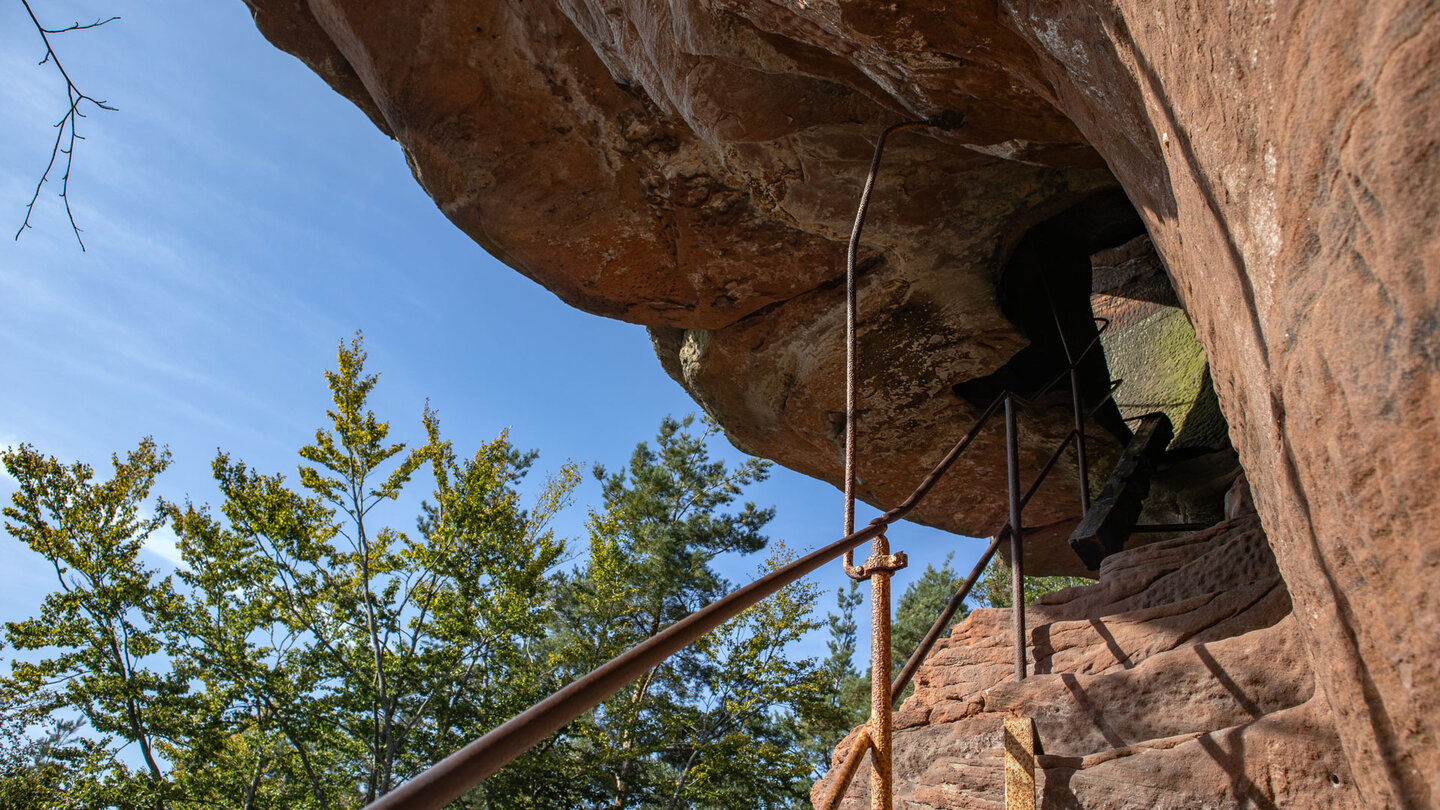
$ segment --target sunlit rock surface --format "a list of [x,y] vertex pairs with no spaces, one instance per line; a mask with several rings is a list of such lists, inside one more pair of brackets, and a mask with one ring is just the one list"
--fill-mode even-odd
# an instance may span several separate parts
[[[1220,807],[1352,808],[1362,806],[1335,732],[1333,715],[1317,692],[1288,594],[1256,515],[1241,505],[1232,518],[1205,532],[1128,550],[1105,560],[1098,585],[1053,593],[1028,610],[1029,678],[1014,683],[1009,610],[976,610],[939,644],[915,677],[916,693],[902,704],[896,716],[895,749],[896,808],[1004,808],[1003,723],[1007,715],[1033,718],[1043,754],[1037,758],[1037,783],[1043,807],[1129,809]],[[862,767],[841,807],[854,810],[868,807],[868,763]],[[815,796],[829,791],[832,776],[816,785]]]
[[[744,447],[830,481],[839,480],[840,257],[874,136],[889,122],[964,113],[961,129],[899,134],[887,159],[862,252],[862,495],[881,507],[893,505],[974,416],[974,404],[950,392],[1005,365],[1028,340],[997,302],[1001,271],[1027,231],[1119,184],[1139,214],[1209,361],[1209,373],[1294,609],[1293,632],[1314,672],[1313,716],[1331,716],[1357,793],[1371,807],[1429,807],[1440,801],[1440,609],[1433,584],[1440,573],[1440,235],[1440,127],[1440,7],[1429,1],[1189,4],[1170,0],[991,1],[547,0],[379,4],[349,0],[248,0],[264,35],[303,60],[400,142],[419,182],[457,225],[501,259],[579,308],[651,326],[661,361]],[[970,535],[994,532],[1002,512],[996,446],[990,441],[949,480],[920,518]],[[1060,561],[1075,472],[1063,469],[1026,521],[1053,530],[1036,537],[1036,561]],[[1037,468],[1046,440],[1067,430],[1061,402],[1025,427],[1025,469]],[[1250,763],[1259,745],[1230,755]]]

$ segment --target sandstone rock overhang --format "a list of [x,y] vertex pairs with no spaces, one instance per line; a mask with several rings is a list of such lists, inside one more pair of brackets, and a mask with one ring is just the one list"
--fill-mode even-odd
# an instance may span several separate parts
[[[1006,257],[1031,227],[1119,185],[1043,87],[1028,85],[1012,65],[1031,50],[983,5],[934,4],[909,23],[846,6],[833,21],[797,28],[797,16],[781,7],[639,3],[602,9],[581,4],[434,3],[382,9],[366,4],[252,2],[261,31],[311,66],[400,142],[418,180],[452,220],[496,256],[581,309],[649,326],[661,362],[741,447],[830,482],[839,482],[843,401],[843,250],[874,139],[885,123],[963,109],[964,127],[898,135],[891,146],[864,245],[861,278],[861,497],[883,508],[899,503],[984,407],[954,395],[953,386],[1001,368],[1028,340],[1000,308],[995,287]],[[972,536],[990,535],[1004,523],[1003,447],[995,430],[916,514],[920,521]],[[1036,572],[1080,569],[1063,542],[1078,515],[1073,462],[1067,462],[1026,513],[1040,547],[1030,558]],[[1037,470],[1070,423],[1062,402],[1022,423],[1026,469]],[[1119,442],[1095,440],[1098,480]],[[930,41],[895,50],[919,23]],[[1122,194],[1106,202],[1134,217]]]
[[[501,259],[579,308],[651,326],[662,361],[744,447],[828,480],[838,479],[839,255],[874,134],[894,120],[964,112],[962,130],[897,138],[864,245],[862,381],[871,464],[861,494],[883,505],[905,490],[970,416],[953,385],[996,372],[1026,343],[997,303],[997,278],[1016,245],[1037,225],[1118,184],[1141,217],[1208,358],[1215,392],[1247,474],[1360,795],[1373,806],[1424,807],[1440,802],[1440,607],[1432,586],[1440,567],[1440,295],[1440,80],[1440,5],[1399,0],[1198,4],[1173,0],[894,0],[546,0],[380,4],[347,0],[247,0],[265,36],[306,62],[400,142],[418,180],[457,225]],[[989,461],[960,471],[965,491],[920,517],[967,534],[992,532],[998,521],[997,482]],[[1066,517],[1060,494],[1037,505],[1036,526]],[[1027,461],[1054,425],[1041,422],[1026,435]]]

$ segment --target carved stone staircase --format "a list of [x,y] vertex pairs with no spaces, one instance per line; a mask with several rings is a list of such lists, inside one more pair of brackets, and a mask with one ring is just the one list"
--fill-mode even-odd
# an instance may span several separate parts
[[[1297,638],[1298,622],[1259,521],[1247,503],[1227,507],[1228,519],[1205,531],[1124,551],[1104,559],[1098,584],[1053,593],[1028,609],[1032,677],[1013,683],[1009,610],[976,609],[939,644],[915,677],[916,691],[895,714],[895,809],[1004,808],[1002,725],[1008,715],[1034,718],[1042,751],[1036,762],[1039,805],[1044,808],[1332,808],[1359,806],[1326,702],[1314,692],[1312,670]],[[868,777],[859,773],[840,807],[852,810],[868,807]],[[822,779],[812,795],[821,796],[829,783]]]

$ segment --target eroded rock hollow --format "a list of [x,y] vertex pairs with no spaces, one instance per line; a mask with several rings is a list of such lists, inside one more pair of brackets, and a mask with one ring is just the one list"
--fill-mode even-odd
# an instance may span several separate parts
[[[1333,734],[1354,800],[1373,807],[1432,807],[1440,798],[1440,607],[1432,584],[1440,570],[1440,236],[1440,127],[1440,5],[1430,1],[1238,2],[991,0],[666,0],[428,0],[390,5],[348,0],[247,0],[264,35],[308,64],[400,143],[418,181],[454,223],[496,256],[581,309],[649,326],[661,362],[741,447],[828,481],[840,480],[843,249],[874,139],[885,125],[910,118],[964,123],[897,134],[886,161],[861,253],[861,497],[892,507],[974,419],[987,384],[1016,377],[1043,342],[1023,316],[1024,264],[1069,268],[1040,286],[1092,291],[1091,305],[1134,315],[1130,301],[1166,302],[1127,267],[1151,254],[1176,307],[1139,316],[1105,348],[1131,371],[1132,402],[1167,406],[1193,449],[1238,453],[1293,614],[1264,632],[1313,670],[1314,697],[1286,696],[1316,735]],[[1001,447],[987,437],[917,517],[965,535],[988,535],[1004,521]],[[1063,541],[1076,517],[1074,467],[1057,475],[1027,511],[1034,572],[1074,567]],[[1068,427],[1065,403],[1054,401],[1023,423],[1024,466],[1033,470]],[[1166,490],[1173,513],[1211,509],[1186,493],[1223,491],[1228,476],[1215,461]],[[1124,427],[1096,432],[1097,469],[1120,450]],[[1204,357],[1173,341],[1191,325]]]

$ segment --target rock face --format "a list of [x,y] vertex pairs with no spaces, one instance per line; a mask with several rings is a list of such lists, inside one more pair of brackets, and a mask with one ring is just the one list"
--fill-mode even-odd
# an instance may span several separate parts
[[[1428,807],[1440,802],[1440,607],[1432,585],[1440,571],[1440,222],[1440,5],[1399,0],[1201,4],[1168,0],[802,0],[493,0],[429,0],[389,5],[351,0],[247,0],[263,33],[308,64],[400,142],[418,180],[453,221],[494,254],[579,308],[651,326],[660,360],[743,447],[829,481],[839,480],[840,256],[874,136],[891,121],[964,114],[963,127],[902,133],[888,155],[862,252],[862,497],[891,507],[972,420],[976,406],[954,390],[1005,368],[1030,338],[999,305],[1007,263],[1037,225],[1074,211],[1096,212],[1104,193],[1120,187],[1143,222],[1208,359],[1213,384],[1298,618],[1293,629],[1316,677],[1311,717],[1330,712],[1359,795],[1371,806]],[[995,442],[984,442],[919,518],[967,534],[994,532],[1003,509]],[[1025,514],[1039,543],[1060,538],[1075,512],[1065,470]],[[1063,403],[1026,421],[1023,464],[1032,471],[1066,425]]]
[[[1030,678],[1014,683],[1009,610],[977,609],[940,642],[915,676],[916,691],[895,714],[895,806],[916,810],[1004,807],[1002,725],[1007,715],[1033,718],[1043,753],[1037,757],[1037,788],[1045,808],[1169,809],[1212,807],[1350,808],[1363,806],[1334,730],[1334,715],[1318,693],[1291,602],[1257,518],[1251,510],[1202,533],[1127,550],[1104,561],[1097,585],[1053,593],[1028,609]],[[841,807],[854,810],[868,807],[868,761],[857,775]],[[829,792],[833,775],[815,786],[815,797]]]
[[[886,78],[852,60],[884,57],[885,20],[854,19],[878,30],[849,44],[815,28],[797,39],[790,14],[781,8],[626,2],[615,5],[433,2],[385,8],[363,3],[254,0],[257,25],[278,44],[296,53],[397,137],[420,183],[450,218],[492,253],[578,308],[651,326],[660,360],[740,446],[832,483],[840,481],[843,415],[843,250],[876,134],[886,124],[914,114],[966,107],[971,124],[954,134],[931,130],[897,134],[888,153],[862,256],[860,495],[885,509],[901,501],[978,416],[977,406],[950,393],[954,384],[995,371],[1027,342],[997,305],[995,284],[1008,250],[1028,228],[1117,184],[1098,157],[1047,101],[1004,75],[997,58],[1024,45],[981,5],[957,15],[944,3],[926,12],[949,27],[957,52],[917,56],[923,87],[906,70]],[[1003,437],[997,425],[917,514],[921,521],[971,535],[990,535],[1004,523]],[[1026,513],[1068,568],[1075,566],[1063,540],[1077,516],[1074,465],[1067,461]],[[1069,413],[1060,402],[1023,422],[1026,469],[1037,470],[1070,426]],[[984,25],[998,39],[984,48],[962,42],[962,25]],[[1099,434],[1093,442],[1100,479],[1119,444]]]
[[1229,447],[1228,432],[1211,380],[1208,362],[1148,236],[1141,236],[1115,249],[1104,251],[1092,257],[1093,275],[1091,303],[1094,316],[1110,321],[1101,338],[1111,377],[1119,381],[1113,397],[1124,417],[1131,418],[1158,411],[1169,417],[1175,435],[1171,449],[1223,449]]

